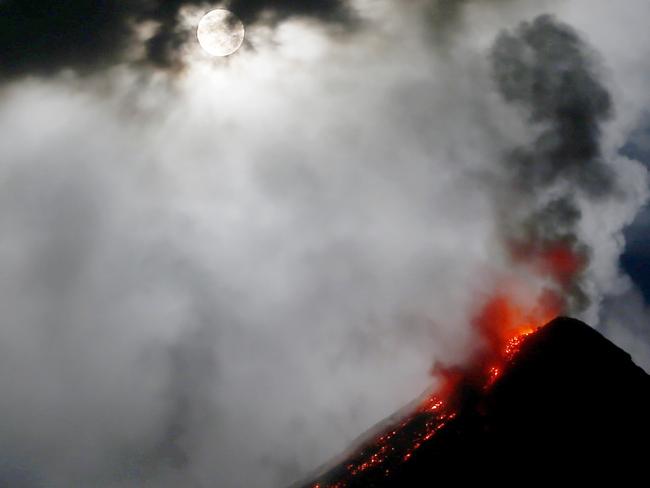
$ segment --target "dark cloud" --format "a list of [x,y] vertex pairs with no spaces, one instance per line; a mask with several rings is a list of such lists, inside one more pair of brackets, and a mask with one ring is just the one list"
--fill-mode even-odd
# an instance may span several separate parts
[[[274,22],[294,16],[305,16],[315,18],[325,22],[331,22],[343,24],[351,21],[353,17],[346,0],[305,0],[301,1],[287,0],[230,0],[223,5],[234,13],[247,25],[259,22],[263,16],[266,21]],[[177,59],[178,49],[187,37],[186,33],[178,29],[178,14],[182,6],[197,4],[206,5],[202,0],[174,0],[163,2],[155,9],[150,11],[148,15],[161,23],[158,32],[147,43],[147,51],[148,59],[158,66],[177,65],[181,62]]]
[[457,35],[463,35],[465,30],[460,27],[462,23],[464,11],[468,5],[477,4],[488,4],[497,6],[512,2],[512,0],[428,0],[428,8],[429,16],[432,26],[432,32],[437,42],[443,42],[449,39],[453,39]]
[[54,2],[43,0],[24,1],[20,0],[7,0],[0,3],[0,72],[2,77],[9,77],[25,74],[48,74],[66,68],[71,68],[84,71],[114,62],[131,39],[128,24],[134,13],[134,5],[133,1],[107,0],[100,1],[86,0],[65,0]]
[[[25,75],[48,75],[64,69],[71,69],[82,73],[96,70],[124,60],[126,50],[135,43],[134,28],[148,21],[156,22],[157,32],[146,42],[145,60],[161,67],[167,67],[178,64],[178,49],[188,37],[179,25],[179,11],[186,6],[205,6],[205,2],[200,0],[62,0],[55,2],[44,0],[5,0],[0,2],[0,78],[12,78]],[[228,6],[247,23],[259,21],[262,14],[269,13],[268,18],[277,20],[297,15],[308,16],[327,22],[345,22],[353,18],[345,0],[272,1],[268,0],[256,0],[250,1],[234,0]]]
[[319,18],[326,21],[345,22],[350,20],[351,16],[351,12],[346,0],[271,0],[233,0],[228,4],[228,8],[234,12],[245,22],[253,22],[257,20],[261,14],[267,13],[278,18],[285,18],[291,16],[301,15]]
[[528,121],[541,131],[532,145],[515,149],[509,160],[517,185],[527,190],[548,186],[565,179],[592,196],[610,194],[613,182],[612,173],[603,161],[600,146],[601,124],[611,116],[612,108],[611,96],[595,74],[593,59],[588,49],[573,29],[545,15],[537,18],[534,22],[522,24],[515,33],[502,33],[496,42],[492,54],[495,78],[501,94],[507,101],[518,104],[526,111]]
[[[505,190],[500,198],[500,216],[506,241],[516,254],[543,255],[559,245],[569,248],[584,261],[583,268],[589,256],[589,247],[578,239],[578,229],[582,214],[576,200],[582,195],[592,200],[615,196],[615,180],[613,170],[605,163],[601,150],[601,124],[612,115],[612,101],[609,93],[598,77],[593,54],[572,28],[544,14],[531,22],[524,22],[513,32],[504,32],[496,39],[491,55],[494,77],[500,94],[507,101],[521,108],[534,136],[531,144],[513,149],[504,159],[503,167],[506,171]],[[587,295],[581,287],[579,273],[574,278],[560,283],[574,313],[588,306]],[[550,189],[556,192],[549,202],[545,197]]]

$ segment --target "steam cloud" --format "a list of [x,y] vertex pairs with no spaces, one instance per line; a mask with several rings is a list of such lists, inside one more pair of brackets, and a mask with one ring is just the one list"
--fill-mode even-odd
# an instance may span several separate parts
[[[131,62],[130,50],[143,49],[141,59],[167,67],[182,55],[183,7],[214,7],[203,2],[102,2],[26,2],[0,1],[1,134],[4,154],[0,166],[0,307],[3,311],[0,334],[0,485],[57,488],[213,487],[271,487],[287,485],[337,453],[361,432],[422,392],[430,384],[429,369],[433,359],[452,364],[466,356],[474,338],[468,323],[473,309],[494,286],[492,270],[510,271],[514,254],[501,261],[504,245],[526,244],[536,253],[552,242],[564,241],[587,259],[579,281],[566,284],[572,307],[595,324],[603,298],[626,290],[615,263],[623,247],[621,231],[647,199],[647,172],[639,163],[616,154],[648,97],[641,60],[650,59],[643,0],[630,0],[626,12],[606,1],[578,0],[554,8],[515,1],[418,2],[234,2],[228,5],[267,43],[215,67],[188,58],[183,75],[165,70],[167,84],[139,77],[150,68]],[[644,333],[625,331],[605,313],[609,333],[631,343]],[[434,49],[430,30],[444,27],[459,29]],[[141,45],[133,38],[148,19],[157,25]],[[332,34],[331,25],[355,26],[344,39]],[[639,48],[622,57],[620,36]],[[542,8],[558,15],[541,17]]]

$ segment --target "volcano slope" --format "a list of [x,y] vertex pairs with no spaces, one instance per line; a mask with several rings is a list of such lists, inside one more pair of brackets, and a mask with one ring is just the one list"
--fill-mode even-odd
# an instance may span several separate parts
[[622,480],[635,478],[645,486],[650,476],[650,376],[632,362],[630,355],[609,341],[591,327],[575,319],[557,318],[523,339],[498,376],[478,387],[476,382],[456,382],[452,401],[435,403],[424,409],[421,401],[416,401],[407,413],[397,415],[375,427],[338,460],[323,468],[310,479],[293,485],[298,488],[424,487],[475,481],[524,486],[534,485],[540,479],[592,481],[615,475],[619,481],[615,486],[627,486]]

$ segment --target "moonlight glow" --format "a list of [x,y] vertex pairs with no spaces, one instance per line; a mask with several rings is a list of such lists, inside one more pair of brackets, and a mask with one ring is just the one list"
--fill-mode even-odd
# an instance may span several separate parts
[[202,48],[210,55],[222,57],[230,55],[237,51],[241,46],[243,42],[245,34],[245,30],[241,21],[230,11],[223,9],[217,9],[209,12],[204,16],[199,23],[197,31],[197,38]]

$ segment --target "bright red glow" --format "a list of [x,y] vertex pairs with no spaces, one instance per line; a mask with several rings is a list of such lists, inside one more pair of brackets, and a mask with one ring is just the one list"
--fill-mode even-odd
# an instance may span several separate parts
[[[454,367],[435,365],[432,373],[441,381],[437,391],[422,402],[412,413],[391,429],[360,449],[346,466],[347,473],[352,477],[373,469],[382,469],[383,474],[389,474],[397,464],[410,461],[420,447],[456,418],[465,391],[480,392],[491,389],[502,377],[509,363],[513,361],[527,337],[564,312],[565,305],[561,294],[570,288],[584,268],[586,262],[584,257],[574,252],[570,246],[563,243],[556,243],[534,251],[523,246],[511,249],[513,260],[527,265],[539,278],[550,280],[549,288],[531,297],[523,298],[501,289],[488,299],[475,315],[472,323],[482,344],[466,365]],[[311,488],[344,488],[348,485],[344,479],[332,484],[325,485],[317,484]]]
[[558,305],[551,300],[539,300],[533,306],[528,308],[505,295],[497,295],[488,301],[474,320],[474,324],[480,334],[487,342],[488,354],[496,356],[505,355],[508,349],[513,347],[512,341],[531,333],[557,316],[561,311]]
[[541,271],[549,274],[552,279],[563,286],[568,286],[584,268],[586,264],[584,257],[574,253],[571,249],[566,246],[561,246],[557,246],[551,247],[540,254],[540,265]]
[[532,245],[514,244],[510,244],[510,253],[515,263],[522,263],[532,267],[533,271],[541,277],[548,277],[557,285],[563,288],[569,287],[585,268],[587,264],[586,256],[574,250],[568,242],[559,241],[551,243],[546,243],[540,246],[534,247]]
[[[350,476],[356,476],[368,470],[382,468],[387,476],[395,462],[408,462],[422,445],[433,438],[436,434],[457,416],[457,397],[462,385],[477,389],[485,390],[491,388],[501,375],[507,364],[516,354],[524,339],[557,315],[555,309],[537,306],[529,311],[503,295],[499,295],[486,303],[474,322],[478,331],[486,340],[486,346],[471,362],[469,366],[462,368],[446,368],[438,366],[432,372],[442,381],[436,392],[421,403],[415,411],[390,430],[381,435],[371,444],[363,447],[353,461],[346,465],[346,469]],[[344,488],[348,485],[344,479],[332,484],[316,484],[311,488]]]
[[[461,385],[467,385],[474,388],[489,389],[498,380],[506,365],[514,356],[525,338],[551,319],[552,310],[530,312],[522,309],[501,295],[487,303],[477,318],[476,327],[489,338],[488,343],[489,347],[475,358],[474,364],[465,368],[450,368],[436,367],[433,373],[441,379],[441,384],[435,393],[424,400],[415,411],[390,430],[381,435],[371,444],[364,446],[352,462],[346,465],[346,469],[350,476],[356,476],[368,470],[382,468],[387,476],[396,462],[408,462],[422,445],[433,438],[436,434],[457,416],[456,404]],[[345,488],[347,484],[345,479],[329,485],[316,484],[311,488]]]

